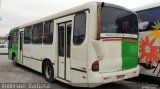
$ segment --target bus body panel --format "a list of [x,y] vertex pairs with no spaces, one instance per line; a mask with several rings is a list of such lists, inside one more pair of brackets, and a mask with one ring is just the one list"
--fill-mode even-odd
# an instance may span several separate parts
[[142,74],[156,77],[160,77],[159,73],[160,73],[159,69],[160,67],[160,62],[159,57],[160,53],[159,49],[160,43],[159,36],[160,38],[159,32],[160,34],[160,5],[158,2],[157,4],[153,4],[146,6],[135,9],[139,17],[139,31],[140,29],[139,36],[139,56],[140,72]]
[[122,63],[123,61],[122,66],[122,70],[127,70],[128,69],[135,68],[137,66],[138,62],[138,39],[123,39],[124,41],[122,43],[122,55],[121,53],[122,57]]
[[[36,45],[28,44],[24,44],[23,47],[23,59],[24,63],[23,64],[36,70],[40,72],[42,72],[41,65],[42,67],[42,61],[45,59],[50,59],[52,62],[54,58],[55,60],[54,56],[51,56],[55,54],[54,50],[54,46],[52,45],[47,45],[49,46],[45,45],[46,46],[42,45]],[[54,61],[53,63],[55,63]],[[35,66],[36,65],[38,66]]]
[[[155,46],[159,47],[160,43],[160,42],[159,40],[155,40],[153,44],[152,42],[152,45],[148,46],[146,45],[145,44],[145,43],[147,40],[148,39],[149,44],[150,42],[154,40],[151,36],[150,38],[149,35],[152,33],[150,32],[160,32],[158,31],[147,31],[143,32],[140,32],[139,34],[140,48],[139,50],[143,50],[139,52],[139,58],[140,62],[139,64],[141,65],[140,68],[141,69],[140,72],[142,74],[151,76],[160,77],[156,75],[160,72],[159,71],[157,68],[159,68],[159,64],[158,67],[156,62],[157,61],[155,61],[153,56],[150,56],[144,55],[144,52],[148,53],[150,52],[155,52],[154,50],[156,49],[154,48],[153,47],[154,45]],[[157,55],[159,54],[155,53],[153,54]],[[145,57],[142,57],[143,54]],[[148,60],[147,62],[147,58],[148,56]],[[151,59],[152,60],[152,64],[151,61]],[[147,45],[148,43],[146,43]],[[151,48],[150,46],[151,46],[152,46]],[[158,50],[157,51],[158,53]],[[152,59],[153,58],[153,61]]]
[[[121,70],[122,64],[121,49],[121,42],[119,41],[110,42],[108,41],[109,42],[105,41],[106,42],[102,41],[97,41],[93,42],[93,43],[95,50],[98,54],[100,56],[99,61],[100,59],[99,64],[99,69],[100,67],[99,71],[103,73],[104,72],[112,72]],[[106,65],[106,63],[109,63],[109,65]]]
[[[138,43],[137,39],[132,40],[128,40],[129,41],[135,41],[133,42],[126,42],[128,41],[126,39],[120,38],[106,38],[96,43],[92,43],[96,46],[93,47],[97,50],[94,51],[101,54],[97,54],[102,58],[98,58],[100,59],[100,72],[112,72],[116,71],[125,70],[136,67],[138,63]],[[107,65],[105,64],[109,63],[111,64]]]

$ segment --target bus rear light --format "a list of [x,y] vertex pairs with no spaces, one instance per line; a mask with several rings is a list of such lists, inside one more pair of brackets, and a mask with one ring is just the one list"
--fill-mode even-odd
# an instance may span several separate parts
[[82,70],[86,70],[86,67],[82,67]]
[[111,78],[109,77],[105,77],[104,80]]
[[84,79],[86,79],[86,77],[84,76],[81,77]]
[[136,71],[132,72],[135,74],[136,74]]
[[99,61],[95,61],[92,65],[92,69],[91,67],[92,71],[97,72],[95,71],[99,71]]

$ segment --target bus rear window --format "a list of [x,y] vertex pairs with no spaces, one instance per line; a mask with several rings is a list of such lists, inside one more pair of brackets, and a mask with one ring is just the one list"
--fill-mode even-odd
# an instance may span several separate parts
[[138,26],[137,15],[136,15],[133,13],[122,9],[111,7],[106,7],[108,6],[102,8],[102,10],[101,28],[101,32],[104,33],[123,33],[134,34],[138,32]]

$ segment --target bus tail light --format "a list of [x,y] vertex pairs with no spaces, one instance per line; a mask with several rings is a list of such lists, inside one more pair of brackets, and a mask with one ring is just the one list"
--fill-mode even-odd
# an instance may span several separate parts
[[136,74],[138,72],[135,71],[132,73]]
[[93,72],[99,71],[99,61],[95,61],[92,65],[92,71],[95,71]]
[[118,74],[117,79],[122,79],[126,76],[124,75],[119,75]]

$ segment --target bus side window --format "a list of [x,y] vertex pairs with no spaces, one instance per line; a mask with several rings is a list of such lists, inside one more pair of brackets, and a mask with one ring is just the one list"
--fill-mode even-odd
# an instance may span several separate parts
[[14,33],[13,42],[18,42],[18,31],[17,31],[15,32]]
[[146,10],[142,10],[144,11],[137,12],[139,21],[138,26],[139,24],[139,31],[147,31],[151,28],[147,28],[149,27],[149,23],[148,18],[149,14],[147,13],[150,13]]
[[85,38],[86,30],[86,13],[84,12],[80,13],[79,13],[75,15],[74,24],[73,38],[73,42],[75,45],[79,45],[82,44]]
[[9,47],[12,45],[13,41],[13,34],[10,34],[9,41]]
[[54,24],[53,21],[47,21],[49,22],[45,22],[44,26],[44,30],[43,43],[46,44],[52,44],[53,42],[53,34],[54,30],[53,32],[54,28]]
[[39,23],[41,24],[34,25],[32,31],[32,43],[35,44],[42,44],[42,40],[43,32],[43,23]]
[[32,28],[30,27],[26,28],[25,27],[24,34],[24,43],[27,43],[25,44],[30,43],[31,43],[31,40],[32,36],[31,38],[32,32]]

